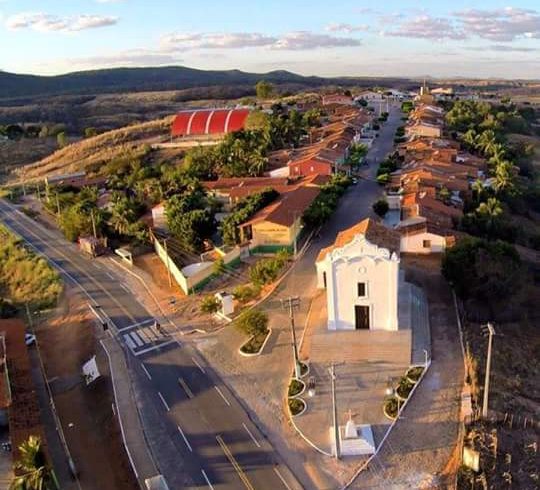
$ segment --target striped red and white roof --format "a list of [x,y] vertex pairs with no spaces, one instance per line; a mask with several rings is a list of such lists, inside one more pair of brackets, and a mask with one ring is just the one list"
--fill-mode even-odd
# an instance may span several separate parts
[[190,136],[220,134],[228,133],[240,130],[244,128],[245,122],[250,112],[250,109],[203,109],[199,110],[188,110],[179,112],[173,121],[171,130],[172,136]]

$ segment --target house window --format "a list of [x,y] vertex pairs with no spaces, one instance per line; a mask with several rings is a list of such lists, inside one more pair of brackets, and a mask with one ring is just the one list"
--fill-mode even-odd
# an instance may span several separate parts
[[423,240],[423,248],[431,248],[431,240]]
[[357,283],[357,296],[360,297],[366,297],[366,293],[367,291],[366,287],[366,283],[360,282],[362,283]]

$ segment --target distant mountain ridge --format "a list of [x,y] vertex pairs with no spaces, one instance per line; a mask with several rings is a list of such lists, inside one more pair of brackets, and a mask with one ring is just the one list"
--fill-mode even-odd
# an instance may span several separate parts
[[64,95],[95,94],[124,91],[150,91],[177,90],[205,86],[219,86],[239,84],[244,85],[254,84],[259,80],[264,79],[277,84],[302,84],[308,86],[315,86],[331,83],[351,84],[350,79],[328,79],[312,76],[303,76],[282,70],[274,71],[262,74],[250,73],[237,70],[202,70],[180,66],[169,66],[166,67],[117,68],[75,72],[56,76],[44,76],[9,73],[0,71],[0,98],[5,98],[47,95]]

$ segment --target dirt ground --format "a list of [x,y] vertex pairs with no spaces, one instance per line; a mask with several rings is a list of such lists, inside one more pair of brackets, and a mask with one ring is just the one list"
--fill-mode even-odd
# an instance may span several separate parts
[[[95,337],[93,324],[86,304],[79,292],[67,291],[62,298],[56,311],[47,319],[43,318],[36,327],[36,331],[47,376],[72,457],[78,470],[81,486],[86,490],[131,490],[138,487],[121,441],[120,429],[112,411],[113,398],[106,357]],[[102,377],[88,387],[81,377],[82,364],[90,359],[95,353]]]

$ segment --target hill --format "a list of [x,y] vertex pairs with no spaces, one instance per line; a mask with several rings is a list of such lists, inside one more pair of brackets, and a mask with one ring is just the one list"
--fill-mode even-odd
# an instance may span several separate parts
[[[261,78],[277,84],[300,84],[308,86],[314,86],[337,82],[319,77],[306,77],[286,71],[274,71],[262,74],[251,73],[235,70],[212,71],[195,69],[181,66],[168,66],[170,67],[140,68],[118,68],[76,72],[55,76],[40,76],[0,72],[0,98],[26,97],[39,95],[94,94],[132,91],[152,91],[175,90],[205,86],[253,85]],[[350,84],[347,79],[343,79],[343,83]]]
[[85,170],[89,175],[98,174],[104,164],[108,162],[116,156],[128,152],[138,152],[143,151],[145,145],[160,141],[169,134],[169,130],[172,118],[168,117],[162,119],[136,124],[103,133],[94,137],[79,140],[57,151],[37,162],[20,168],[16,173],[24,176],[26,181],[33,181],[41,179],[48,175],[55,175],[76,172]]

